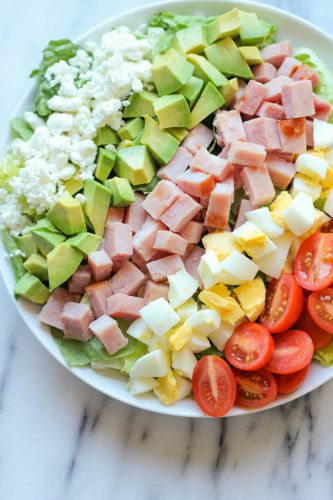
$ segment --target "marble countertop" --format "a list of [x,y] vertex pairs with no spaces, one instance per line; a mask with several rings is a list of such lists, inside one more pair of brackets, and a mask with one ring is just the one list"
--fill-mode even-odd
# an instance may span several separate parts
[[[37,342],[18,316],[3,286],[0,290],[1,331],[0,340],[0,498],[8,500],[92,500],[105,500],[116,497],[121,500],[152,500],[209,499],[304,500],[316,498],[320,492],[320,498],[333,498],[333,440],[329,433],[333,417],[333,381],[291,404],[256,415],[218,420],[191,420],[156,415],[134,409],[101,395],[75,378],[56,362]],[[109,16],[143,3],[139,0],[126,0],[122,3],[104,0],[96,2],[81,0],[29,0],[12,0],[2,5],[0,23],[1,78],[0,83],[1,109],[0,132],[28,84],[27,76],[38,63],[41,50],[51,38],[74,37]],[[272,0],[264,2],[285,8],[320,25],[327,30],[331,29],[333,21],[332,0],[317,0],[314,4],[308,0]],[[79,15],[84,5],[85,16]]]

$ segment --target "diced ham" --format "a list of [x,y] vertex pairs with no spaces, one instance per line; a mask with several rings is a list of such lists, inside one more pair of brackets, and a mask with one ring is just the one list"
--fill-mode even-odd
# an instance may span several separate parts
[[250,201],[252,205],[256,208],[262,205],[267,204],[271,202],[275,196],[275,192],[273,184],[269,175],[266,165],[264,168],[246,167],[243,169],[240,175],[243,183],[244,190]]
[[147,211],[141,206],[145,198],[141,193],[135,193],[136,201],[130,204],[126,209],[124,222],[130,226],[134,234],[141,229],[147,217]]
[[137,319],[140,315],[140,309],[144,307],[145,304],[143,299],[139,297],[132,296],[121,293],[117,293],[107,298],[107,313],[110,317],[115,318],[119,318],[127,320],[132,320]]
[[154,189],[146,198],[142,204],[142,206],[149,214],[149,215],[155,219],[159,219],[162,214],[178,199],[181,193],[180,191],[174,183],[166,180],[163,180],[158,183]]
[[195,127],[191,130],[182,143],[182,147],[189,151],[192,155],[196,154],[202,147],[207,149],[213,140],[213,133],[211,129],[200,123]]
[[183,147],[179,147],[174,155],[168,164],[158,170],[157,175],[160,179],[171,181],[175,183],[177,176],[185,172],[188,167],[191,160],[193,156],[187,149]]
[[133,240],[131,227],[126,224],[119,222],[114,222],[106,229],[105,236],[105,244],[104,242],[105,250],[112,261],[123,260],[129,258],[133,253]]
[[147,264],[148,270],[153,281],[158,282],[162,282],[166,280],[168,275],[171,275],[176,273],[184,268],[183,260],[177,255],[171,255],[158,260],[153,261]]
[[181,257],[184,263],[188,257],[196,246],[196,244],[192,243],[190,244],[188,244],[185,255]]
[[90,324],[94,318],[93,313],[89,306],[90,305],[74,302],[67,302],[64,307],[60,317],[63,326],[64,336],[66,338],[78,340],[85,341],[91,338],[92,334],[89,329]]
[[142,258],[140,255],[135,252],[134,252],[131,258],[131,260],[143,273],[147,273],[148,272],[147,270],[146,263]]
[[98,247],[98,250],[105,250],[105,241],[106,240],[102,239]]
[[255,115],[258,108],[265,98],[266,96],[266,87],[261,83],[255,80],[250,80],[243,94],[236,105],[236,109],[240,112],[245,114],[251,116]]
[[134,236],[133,241],[134,255],[138,256],[145,262],[150,261],[156,252],[153,247],[156,237],[158,231],[165,229],[165,225],[149,216],[148,216],[144,224],[140,230]]
[[216,128],[217,141],[219,145],[225,144],[229,144],[235,141],[245,141],[246,137],[241,116],[239,111],[237,109],[228,111],[221,110],[217,112],[215,117],[214,124]]
[[142,298],[143,299],[145,304],[147,304],[159,298],[164,298],[168,301],[168,294],[169,288],[168,284],[156,283],[150,280],[146,283],[143,293]]
[[234,190],[233,177],[231,176],[221,183],[217,183],[210,197],[209,203],[204,223],[206,226],[218,229],[225,229],[228,223],[230,212],[231,205],[233,201],[234,195]]
[[91,273],[88,265],[81,265],[79,267],[68,281],[68,290],[70,293],[79,294],[83,295],[85,287],[89,285],[91,281]]
[[277,76],[281,76],[292,77],[293,73],[303,64],[300,61],[293,57],[286,57],[281,65],[277,71]]
[[231,163],[221,157],[210,154],[206,149],[201,149],[193,158],[190,163],[190,169],[193,171],[200,171],[213,176],[216,181],[221,181],[233,172],[233,167]]
[[213,176],[207,174],[203,172],[197,171],[187,170],[186,172],[178,176],[176,182],[178,187],[184,192],[190,195],[197,197],[207,196],[214,189],[215,183]]
[[313,121],[309,119],[307,119],[306,122],[306,145],[309,147],[314,147],[314,138],[313,134],[314,126]]
[[320,83],[320,78],[318,74],[308,65],[306,64],[301,64],[292,75],[293,80],[297,81],[305,79],[310,80],[313,88],[316,88]]
[[[265,117],[261,117],[245,122],[244,125],[248,141],[258,144],[262,145],[268,151],[272,151],[279,150],[281,147],[277,125],[277,123],[274,119]],[[250,165],[256,166],[258,163],[251,163]]]
[[110,207],[109,209],[107,218],[106,223],[106,227],[115,222],[123,222],[125,211],[125,209],[121,207]]
[[250,201],[250,200],[243,198],[240,203],[239,209],[234,229],[235,229],[241,225],[246,222],[246,213],[250,211],[254,208]]
[[123,334],[118,325],[117,321],[113,319],[106,315],[104,315],[94,321],[90,325],[90,329],[95,336],[99,339],[104,346],[107,351],[110,355],[114,354],[123,348],[128,344],[128,340]]
[[226,159],[228,159],[228,155],[231,147],[231,143],[223,147],[223,149],[221,151],[218,156],[221,158]]
[[283,120],[278,123],[278,127],[282,148],[282,152],[297,154],[305,153],[306,149],[306,122],[305,118],[299,118],[297,119]]
[[[116,274],[129,260],[130,259],[126,259],[122,260],[116,261],[113,263],[112,272],[114,274]],[[133,258],[133,255],[132,256]]]
[[249,166],[254,165],[259,166],[263,164],[266,156],[266,152],[264,146],[259,144],[239,141],[235,141],[231,146],[228,155],[228,159],[232,164],[247,165]]
[[277,68],[281,66],[286,57],[290,57],[292,54],[292,48],[291,44],[289,40],[285,40],[269,45],[262,50],[261,53],[263,60],[272,64]]
[[277,154],[271,154],[273,153],[267,155],[266,162],[267,168],[272,181],[274,186],[280,189],[285,190],[288,186],[296,173],[296,168],[294,163],[287,161],[283,158]]
[[329,118],[332,112],[332,105],[328,102],[322,99],[315,94],[313,94],[314,101],[315,113],[311,118],[314,119],[318,119],[324,121],[328,121]]
[[153,248],[158,251],[161,251],[172,254],[184,255],[186,250],[187,244],[187,240],[177,234],[170,231],[158,231]]
[[110,287],[113,294],[122,293],[127,295],[131,295],[135,294],[141,285],[146,281],[146,277],[138,267],[132,262],[128,260],[124,265],[110,280]]
[[264,84],[272,80],[276,77],[277,70],[276,69],[272,64],[268,63],[265,62],[254,66],[252,69],[254,77],[255,80],[259,82]]
[[200,288],[202,288],[202,282],[197,269],[200,262],[201,258],[205,253],[205,251],[202,247],[196,246],[194,248],[185,261],[184,265],[186,270],[194,279],[198,280],[199,284],[200,284]]
[[314,101],[311,82],[308,80],[302,80],[287,84],[282,86],[282,102],[287,119],[311,116],[315,113]]
[[266,102],[262,103],[257,112],[257,116],[271,118],[275,120],[281,120],[286,118],[283,106],[279,104],[266,101]]
[[190,196],[186,194],[182,194],[170,208],[162,215],[160,219],[170,230],[174,232],[178,232],[182,230],[190,220],[191,220],[200,212],[202,208],[200,204],[196,202]]
[[109,278],[111,274],[113,263],[108,255],[104,250],[92,252],[88,255],[88,264],[92,275],[95,281],[101,281],[105,280]]
[[247,82],[243,80],[238,78],[238,88],[237,92],[235,96],[235,104],[237,104],[241,98],[243,94],[244,93],[247,86]]
[[234,165],[234,171],[233,175],[234,187],[235,191],[240,190],[238,189],[242,188],[242,181],[240,175],[240,173],[244,167],[243,165],[235,164]]
[[89,302],[94,314],[95,318],[99,317],[106,313],[106,300],[112,293],[109,280],[100,282],[88,285],[85,290],[87,294]]
[[191,221],[180,231],[179,235],[186,240],[189,244],[194,243],[196,244],[200,242],[202,235],[204,231],[204,227],[203,223],[195,221]]
[[289,83],[292,83],[293,81],[290,77],[280,76],[272,80],[266,84],[265,83],[266,91],[266,96],[265,100],[269,102],[274,102],[278,103],[282,100],[281,99],[282,86]]
[[41,322],[53,327],[60,329],[64,328],[63,327],[60,316],[66,303],[71,302],[79,302],[81,296],[68,292],[66,289],[58,287],[60,288],[56,288],[50,296],[47,302],[43,307],[39,315],[39,319]]

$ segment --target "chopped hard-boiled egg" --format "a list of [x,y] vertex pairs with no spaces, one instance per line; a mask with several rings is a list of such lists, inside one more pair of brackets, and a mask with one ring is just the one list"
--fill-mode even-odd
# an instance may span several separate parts
[[130,325],[127,331],[127,333],[131,336],[144,343],[147,345],[149,345],[152,339],[153,335],[153,333],[143,320],[142,318],[138,318]]
[[270,211],[268,207],[263,207],[252,211],[247,212],[246,215],[247,220],[251,222],[261,229],[269,238],[277,238],[283,234],[284,228],[274,220]]
[[140,310],[140,314],[143,320],[149,327],[157,336],[162,336],[168,331],[176,325],[180,320],[178,315],[170,305],[164,298],[158,298],[145,306]]
[[197,269],[205,288],[209,288],[217,284],[220,280],[220,263],[216,254],[214,251],[208,251],[202,256],[199,264]]
[[168,275],[169,289],[168,296],[169,302],[172,308],[176,308],[185,303],[196,291],[200,283],[188,273],[185,268],[172,275]]
[[[325,178],[322,182],[322,188],[321,197],[325,198],[327,195],[329,190],[333,188],[333,167],[331,166],[330,165],[327,169]],[[332,157],[333,155],[333,149],[332,151]],[[332,163],[333,165],[333,160]]]
[[182,322],[183,322],[198,311],[198,303],[192,298],[188,300],[183,304],[177,308],[176,307],[176,311]]
[[325,179],[328,166],[328,161],[314,154],[308,153],[304,153],[299,155],[295,163],[296,167],[296,171],[305,175],[315,180],[320,181]]
[[202,309],[190,317],[185,321],[185,325],[189,325],[195,331],[207,336],[213,331],[219,328],[221,320],[220,314],[216,310],[210,309]]
[[206,335],[203,334],[196,331],[194,331],[191,339],[187,346],[188,349],[194,353],[198,353],[203,351],[211,347],[210,343]]
[[148,351],[150,352],[152,351],[161,349],[167,352],[171,351],[170,350],[169,340],[167,335],[160,337],[156,335],[153,335],[153,337],[149,345],[148,346]]
[[[266,290],[265,285],[262,279],[259,277],[251,281],[243,284],[233,290],[237,297],[247,317],[251,321],[255,321],[259,317],[262,312],[264,308],[265,302]],[[268,256],[263,259],[270,257]]]
[[210,333],[208,337],[213,344],[218,350],[223,351],[224,349],[225,344],[232,334],[235,328],[228,323],[224,321],[221,321],[220,327],[216,330],[214,332]]
[[328,193],[326,201],[324,207],[324,211],[331,217],[333,217],[333,189],[330,189]]
[[177,383],[178,391],[178,397],[177,401],[181,400],[185,398],[191,394],[192,390],[192,385],[191,381],[184,377],[180,376],[176,373],[175,374],[175,378]]
[[137,395],[149,392],[154,389],[157,385],[157,381],[154,378],[150,377],[132,377],[131,376],[129,385],[130,391],[132,395]]
[[219,260],[222,260],[229,255],[234,251],[241,251],[241,247],[235,240],[232,235],[230,231],[220,231],[216,232],[213,232],[206,235],[202,238],[202,242],[204,247],[206,251],[211,251],[215,252]]
[[221,263],[221,270],[233,276],[238,280],[242,282],[245,281],[249,281],[254,279],[259,269],[257,265],[250,259],[238,251],[234,251],[234,252],[224,259]]
[[243,282],[237,278],[236,277],[221,269],[220,280],[220,282],[226,285],[232,286],[236,286],[241,284]]
[[157,379],[157,385],[154,389],[154,393],[163,404],[168,405],[175,403],[178,399],[179,395],[178,390],[178,384],[174,372],[171,368],[166,375]]
[[313,224],[309,230],[301,236],[303,240],[307,238],[316,232],[320,230],[321,227],[324,222],[324,219],[325,215],[322,211],[315,208],[315,220]]
[[244,251],[250,256],[256,259],[273,252],[276,248],[274,244],[263,231],[250,221],[247,221],[236,229],[232,233],[237,242],[241,245]]
[[314,119],[313,122],[313,130],[314,148],[330,148],[333,144],[333,124],[328,123],[322,120]]
[[307,194],[303,193],[299,193],[293,200],[289,207],[283,212],[283,217],[287,225],[291,232],[297,236],[300,236],[308,231],[313,225],[315,221],[315,210],[313,204],[312,198]]
[[282,191],[271,204],[269,208],[273,219],[275,222],[285,228],[286,228],[286,224],[282,216],[282,215],[287,208],[288,208],[292,201],[292,198],[288,191]]
[[232,297],[229,296],[229,292],[227,288],[223,285],[219,284],[209,290],[205,290],[199,293],[199,298],[203,303],[209,307],[218,311],[223,319],[223,320],[232,325],[234,325],[244,317],[244,313],[237,301]]
[[256,262],[262,272],[273,278],[279,278],[284,267],[286,263],[287,258],[289,251],[293,238],[290,232],[287,232],[279,238],[274,241],[276,245],[277,249],[275,252],[260,259],[256,260]]
[[169,342],[171,350],[178,352],[188,345],[193,335],[193,331],[190,325],[185,323],[180,326],[175,328],[169,335]]
[[167,374],[169,369],[171,365],[170,356],[165,350],[159,349],[160,350],[155,350],[146,354],[137,360],[133,366],[130,371],[130,377],[163,377]]
[[311,196],[312,200],[315,201],[319,198],[321,194],[322,188],[320,181],[311,178],[305,175],[299,173],[295,175],[292,184],[291,194],[294,199],[299,193],[305,193]]
[[172,352],[172,368],[177,371],[179,375],[187,378],[192,379],[193,371],[197,363],[197,359],[191,350],[186,348],[178,352]]

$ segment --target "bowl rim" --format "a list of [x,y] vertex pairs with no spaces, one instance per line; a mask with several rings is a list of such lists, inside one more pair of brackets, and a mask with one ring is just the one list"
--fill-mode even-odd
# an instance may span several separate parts
[[[7,276],[5,267],[12,276],[12,268],[7,259],[5,266],[0,267],[0,272],[7,291],[14,306],[19,315],[33,335],[49,354],[78,379],[102,393],[130,406],[152,412],[171,416],[197,418],[211,418],[201,412],[198,407],[186,411],[178,409],[177,403],[171,406],[165,406],[160,403],[154,408],[149,401],[138,397],[130,398],[130,392],[127,397],[108,390],[101,384],[91,380],[86,375],[87,371],[95,371],[90,368],[68,367],[54,342],[55,349],[48,345],[47,338],[40,337],[28,316],[26,309],[36,309],[35,306],[29,305],[21,299],[16,300],[13,293],[13,279]],[[192,5],[196,10],[199,6],[205,12],[205,1],[193,0],[164,0],[159,2],[152,2],[125,11],[109,18],[93,26],[75,38],[74,42],[79,43],[120,23],[127,24],[126,18],[147,12],[151,11],[158,12],[166,10],[180,9],[184,6]],[[313,33],[324,38],[333,46],[333,38],[326,31],[310,22],[282,9],[254,1],[240,0],[226,0],[222,2],[217,0],[211,0],[207,4],[214,4],[217,8],[221,3],[221,12],[225,12],[230,8],[237,6],[246,10],[261,11],[261,15],[269,17],[275,15],[282,16],[302,27],[311,29]],[[330,368],[317,367],[322,371],[321,380],[307,388],[301,388],[289,395],[277,399],[269,405],[255,410],[247,410],[235,407],[224,417],[253,414],[271,409],[291,402],[311,392],[333,378],[333,366]],[[24,104],[35,90],[35,82],[32,81],[15,107],[12,116],[16,116],[22,109]],[[11,138],[10,122],[4,124],[4,132],[0,139],[0,153],[3,154]],[[0,257],[5,263],[5,252],[2,242],[0,242]],[[49,329],[45,326],[45,332],[49,333]]]

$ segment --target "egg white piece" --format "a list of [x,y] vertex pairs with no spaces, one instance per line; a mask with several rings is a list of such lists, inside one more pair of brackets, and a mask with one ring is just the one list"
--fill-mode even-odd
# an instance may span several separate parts
[[216,254],[214,251],[207,251],[201,258],[198,268],[198,272],[200,276],[205,288],[209,288],[217,284],[220,280],[220,263]]
[[154,378],[150,377],[132,377],[131,376],[129,386],[131,395],[137,395],[149,392],[154,389],[157,385],[157,381]]
[[178,315],[170,305],[164,298],[158,298],[145,306],[139,311],[141,316],[144,321],[153,332],[158,336],[162,336],[168,331],[176,325],[180,320]]
[[311,196],[307,194],[303,193],[299,193],[293,200],[289,207],[284,212],[282,216],[291,232],[297,236],[300,236],[308,231],[313,225],[315,221],[315,210]]
[[180,306],[176,308],[176,311],[179,316],[181,321],[184,321],[198,311],[198,303],[192,298],[188,300]]
[[283,234],[284,228],[275,222],[268,207],[264,207],[245,213],[247,220],[251,222],[261,229],[268,237],[273,239],[277,238]]
[[190,341],[187,345],[186,347],[191,351],[194,353],[198,353],[203,351],[211,347],[211,345],[206,335],[203,334],[196,331],[195,331],[192,336],[191,340]]
[[271,277],[278,279],[285,265],[292,242],[293,238],[289,232],[287,232],[279,238],[274,241],[277,248],[277,250],[271,254],[264,257],[255,261],[261,271]]
[[[253,258],[256,259],[264,256],[273,252],[277,248],[274,244],[262,230],[257,226],[251,222],[247,221],[236,229],[234,230],[232,234],[238,243],[243,247],[245,252]],[[256,245],[247,241],[245,245],[244,241],[253,238],[254,241],[253,235],[257,234],[259,239],[260,236],[265,236],[265,240],[266,240],[264,245]]]
[[314,155],[308,153],[304,153],[299,155],[295,163],[297,172],[302,173],[316,180],[321,180],[325,179],[326,174],[328,166],[328,161],[324,159]]
[[172,368],[179,371],[181,375],[187,378],[192,379],[193,371],[197,363],[197,360],[195,356],[192,351],[186,348],[178,352],[172,352]]
[[314,148],[330,148],[333,144],[333,124],[328,123],[322,120],[314,119],[313,122],[313,128]]
[[233,251],[231,255],[225,258],[221,263],[221,270],[231,274],[233,276],[242,282],[249,281],[254,279],[259,269],[257,265],[250,259],[243,254],[237,251]]
[[207,336],[213,331],[220,327],[221,319],[220,315],[216,310],[208,309],[202,309],[190,317],[185,321],[185,324],[189,325],[192,329],[201,334]]
[[134,338],[146,344],[147,345],[149,345],[153,337],[153,333],[147,325],[143,320],[142,318],[138,318],[130,325],[127,331],[128,334]]
[[168,275],[169,288],[168,297],[171,307],[176,308],[185,303],[196,291],[200,283],[194,278],[184,269],[183,269],[172,275]]
[[226,343],[232,334],[234,330],[233,326],[223,321],[222,320],[220,327],[216,330],[213,332],[209,334],[209,339],[218,350],[223,351]]
[[324,206],[324,211],[331,217],[333,217],[333,189],[330,189],[329,193],[328,191],[328,195]]
[[138,359],[130,371],[130,377],[162,377],[166,375],[171,366],[170,355],[166,351],[159,349],[148,353]]
[[182,377],[178,375],[174,375],[177,383],[178,393],[178,397],[177,399],[178,401],[183,399],[190,395],[192,391],[192,385],[191,381],[186,378]]
[[298,194],[303,193],[307,194],[312,197],[313,202],[317,200],[321,196],[322,187],[320,183],[302,174],[296,174],[292,182],[291,195],[294,199]]

